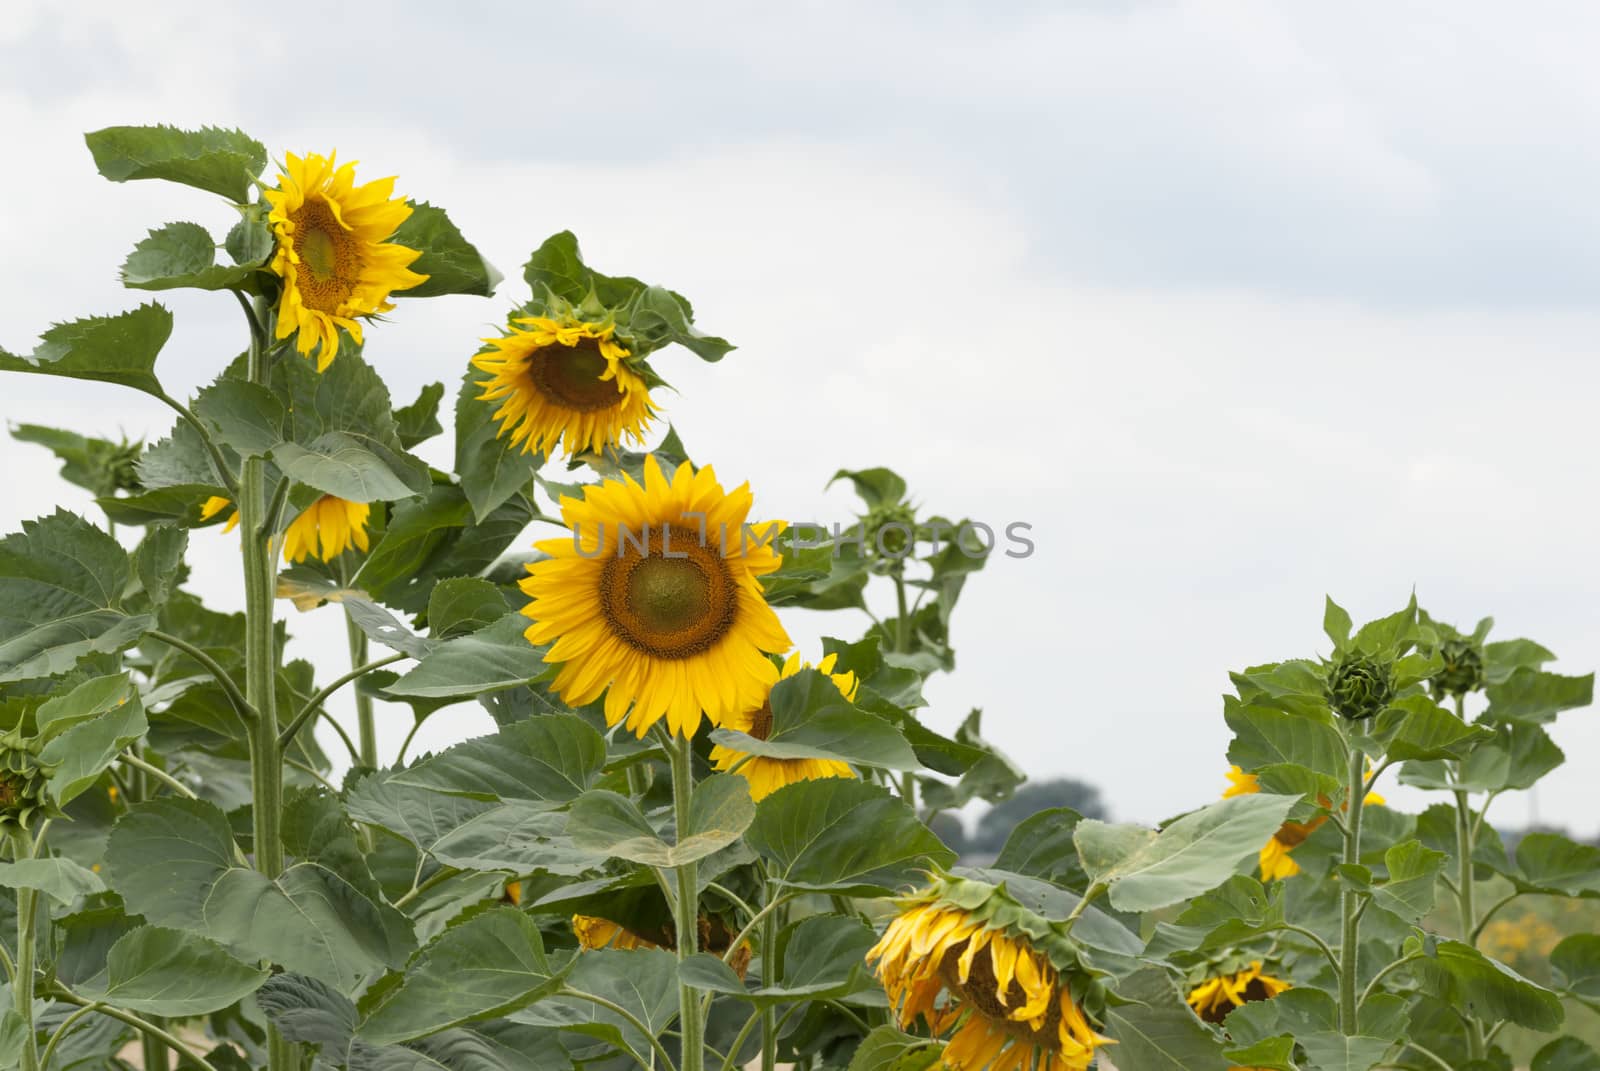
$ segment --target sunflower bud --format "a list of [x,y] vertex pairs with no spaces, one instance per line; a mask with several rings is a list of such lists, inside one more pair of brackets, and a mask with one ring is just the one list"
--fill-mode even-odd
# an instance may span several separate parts
[[55,764],[47,764],[39,758],[37,741],[24,739],[17,729],[0,734],[0,833],[8,834],[17,831],[27,831],[34,816],[53,817],[61,814],[49,793],[48,781]]
[[1391,663],[1361,653],[1347,653],[1339,657],[1329,672],[1326,689],[1327,701],[1335,713],[1348,720],[1357,720],[1372,717],[1386,708],[1394,695],[1393,668]]
[[902,559],[908,555],[914,542],[916,526],[916,515],[911,507],[903,503],[896,502],[883,504],[872,508],[863,521],[867,546],[877,557],[895,560]]
[[1479,689],[1484,685],[1483,655],[1480,647],[1471,639],[1448,639],[1440,644],[1437,652],[1442,660],[1444,666],[1429,681],[1436,696],[1461,696]]
[[123,442],[119,447],[108,466],[110,481],[114,489],[135,492],[143,488],[137,472],[136,463],[143,451],[143,444]]

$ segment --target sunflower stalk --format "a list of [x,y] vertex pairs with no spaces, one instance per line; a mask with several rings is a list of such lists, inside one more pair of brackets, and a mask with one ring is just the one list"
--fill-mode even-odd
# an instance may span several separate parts
[[[776,986],[779,982],[781,965],[777,953],[778,915],[777,911],[769,910],[761,920],[762,984],[768,987]],[[761,1010],[762,1047],[761,1052],[761,1071],[774,1071],[777,1060],[778,1030],[776,1010],[770,1003]],[[769,904],[776,905],[779,894],[775,883],[768,879],[766,883],[766,891]]]
[[[1458,866],[1456,891],[1461,939],[1475,946],[1478,930],[1475,902],[1475,879],[1472,859],[1475,837],[1469,792],[1459,789],[1454,792]],[[1487,1046],[1481,1023],[1474,1018],[1467,1022],[1467,1038],[1469,1055],[1474,1061],[1485,1058]],[[1465,723],[1465,698],[1462,693],[1454,696],[1455,715]],[[1458,780],[1461,764],[1457,762],[1454,766]]]
[[[35,982],[35,917],[39,893],[35,889],[20,887],[16,889],[17,905],[17,948],[12,988],[14,1009],[22,1021],[22,1042],[19,1057],[20,1071],[39,1071],[36,1029],[33,1013]],[[14,859],[20,862],[34,855],[34,843],[24,829],[13,828],[10,835]]]
[[[357,715],[359,756],[361,765],[375,770],[380,765],[379,761],[375,719],[372,698],[357,687],[355,694],[355,703]],[[360,672],[369,662],[368,638],[347,610],[344,615],[351,668],[353,672]],[[341,555],[339,570],[341,586],[348,586],[350,579],[348,566]]]
[[[1341,1033],[1351,1036],[1358,1034],[1359,1004],[1357,987],[1359,946],[1360,894],[1347,878],[1340,882],[1341,940],[1339,963],[1339,1020]],[[1366,756],[1362,749],[1351,741],[1346,790],[1347,810],[1342,861],[1347,866],[1358,866],[1360,859],[1360,840],[1365,787]]]
[[[681,963],[698,953],[698,911],[697,866],[693,861],[675,867],[676,891],[674,906],[677,957]],[[691,739],[686,736],[672,736],[667,751],[671,765],[675,825],[678,841],[682,841],[690,827],[693,780]],[[693,987],[681,981],[678,985],[682,1047],[679,1066],[684,1071],[704,1071],[703,1021],[697,994]]]

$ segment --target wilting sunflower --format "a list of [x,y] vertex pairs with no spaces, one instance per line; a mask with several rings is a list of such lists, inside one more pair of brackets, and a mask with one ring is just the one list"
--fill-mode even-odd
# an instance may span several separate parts
[[613,325],[584,322],[575,318],[520,317],[513,320],[506,336],[483,339],[492,349],[473,358],[471,364],[492,377],[478,382],[483,402],[501,402],[492,417],[500,423],[499,437],[509,435],[511,447],[550,455],[561,442],[568,457],[581,450],[600,451],[625,439],[639,442],[655,411],[645,381],[622,362],[629,352],[613,339]]
[[[1282,880],[1299,874],[1301,867],[1289,856],[1293,850],[1326,822],[1326,816],[1318,816],[1305,823],[1285,822],[1261,850],[1259,859],[1262,881]],[[1226,774],[1229,784],[1223,793],[1223,798],[1256,793],[1260,791],[1257,776],[1244,772],[1238,766],[1231,766]],[[1387,801],[1378,793],[1369,793],[1364,800],[1365,805],[1382,805]],[[1319,804],[1324,807],[1332,806],[1327,798],[1319,796]]]
[[792,643],[765,598],[758,578],[777,569],[781,559],[769,544],[783,524],[746,525],[752,497],[747,484],[725,493],[709,466],[696,471],[685,461],[668,480],[653,454],[645,459],[643,485],[628,476],[584,488],[584,498],[562,497],[562,515],[570,534],[535,545],[550,558],[533,563],[519,586],[532,600],[523,612],[534,621],[524,633],[532,645],[551,644],[544,661],[562,664],[553,684],[568,705],[580,707],[605,694],[605,716],[611,726],[626,718],[626,727],[640,736],[664,717],[673,734],[693,735],[703,715],[715,724],[762,705],[771,686],[771,666],[763,652],[785,652]]
[[[782,787],[801,781],[828,778],[853,778],[857,774],[843,761],[814,758],[783,759],[751,754],[721,745],[714,745],[709,758],[716,769],[725,771],[737,767],[737,772],[749,782],[752,799],[759,801]],[[721,727],[741,732],[760,740],[769,739],[773,724],[770,695],[759,708],[730,715],[721,723]],[[830,653],[815,668],[828,675],[846,701],[853,701],[860,685],[853,672],[832,673],[837,655]],[[772,683],[792,677],[810,665],[802,663],[797,652],[789,656],[781,670],[772,672]]]
[[[229,498],[218,496],[209,496],[201,506],[200,518],[202,521],[210,519],[233,505]],[[239,523],[239,514],[235,508],[225,522],[223,529],[224,533],[231,531]]]
[[1210,976],[1190,990],[1186,998],[1187,1002],[1199,1017],[1209,1023],[1220,1024],[1233,1009],[1248,1002],[1270,999],[1291,987],[1289,982],[1276,978],[1263,972],[1261,960],[1254,960],[1240,970],[1220,973]]
[[364,552],[370,547],[366,527],[370,512],[370,504],[352,502],[332,495],[324,495],[311,504],[292,521],[285,532],[285,557],[292,562],[302,561],[308,556],[313,556],[330,563],[352,545]]
[[1085,1071],[1100,1046],[1114,1043],[1095,1032],[1072,989],[1098,985],[1078,968],[1070,940],[1051,923],[1021,907],[998,887],[959,878],[940,878],[930,888],[901,902],[903,908],[865,958],[878,961],[876,969],[903,1028],[910,1029],[920,1015],[934,1035],[951,1034],[941,1060],[946,1068],[997,1071],[1034,1067],[1041,1071]]
[[266,190],[263,195],[272,208],[267,219],[278,243],[270,269],[284,280],[277,316],[276,338],[295,336],[295,347],[304,357],[316,357],[319,371],[325,370],[338,352],[338,328],[345,328],[359,345],[362,340],[361,320],[393,309],[388,299],[393,291],[415,287],[429,277],[409,270],[422,252],[387,241],[413,211],[403,198],[393,198],[394,178],[386,178],[355,186],[353,161],[337,167],[334,156],[288,154],[278,188]]

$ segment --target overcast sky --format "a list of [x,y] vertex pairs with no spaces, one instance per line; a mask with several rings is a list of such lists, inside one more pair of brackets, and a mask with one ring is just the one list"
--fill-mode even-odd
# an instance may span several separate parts
[[[0,24],[0,345],[25,352],[49,322],[132,307],[115,270],[148,226],[191,218],[224,232],[230,212],[198,190],[99,179],[80,134],[112,123],[238,124],[281,153],[337,150],[369,178],[397,173],[402,194],[441,204],[508,277],[499,297],[414,300],[369,333],[368,354],[404,401],[429,380],[457,381],[478,337],[526,295],[519,266],[548,233],[573,228],[595,267],[676,287],[694,301],[702,326],[741,346],[718,367],[670,350],[655,365],[681,392],[663,402],[697,460],[755,488],[761,515],[849,522],[853,496],[822,487],[838,467],[893,466],[931,511],[1034,525],[1035,556],[998,560],[969,584],[954,625],[959,673],[932,684],[930,722],[948,731],[976,704],[989,734],[1037,776],[1070,775],[1096,783],[1120,819],[1156,820],[1216,795],[1227,759],[1220,698],[1229,668],[1318,652],[1325,591],[1362,620],[1400,607],[1412,589],[1435,615],[1468,627],[1482,614],[1557,651],[1568,674],[1600,666],[1596,403],[1600,341],[1600,79],[1591,60],[1600,10],[1571,4],[1361,3],[1322,8],[1265,3],[881,4],[392,4],[283,9],[215,4],[10,3]],[[110,386],[7,376],[0,418],[156,437],[172,422],[153,402]],[[236,308],[225,295],[170,293],[179,324],[160,367],[173,394],[193,391],[243,345]],[[1594,834],[1600,712],[1575,711],[1552,731],[1569,761],[1540,788],[1536,815]],[[2,530],[50,510],[62,491],[43,450],[6,441]],[[213,531],[195,534],[196,585],[238,589],[235,544]],[[859,633],[858,615],[791,614],[791,630],[813,656],[818,635]],[[298,653],[344,646],[335,612],[292,619]],[[440,713],[422,739],[431,747],[490,728],[474,706]],[[1497,805],[1497,820],[1521,825],[1533,804],[1523,793]],[[395,708],[384,736],[392,751],[409,719]]]

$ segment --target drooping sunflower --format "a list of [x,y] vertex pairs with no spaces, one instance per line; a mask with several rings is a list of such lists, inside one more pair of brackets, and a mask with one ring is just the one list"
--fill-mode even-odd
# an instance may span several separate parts
[[[1262,881],[1280,880],[1298,875],[1301,868],[1290,856],[1291,851],[1302,843],[1326,822],[1326,816],[1318,816],[1305,823],[1285,822],[1261,850],[1259,858]],[[1260,792],[1257,776],[1244,772],[1237,766],[1231,766],[1226,774],[1229,784],[1222,794],[1224,798]],[[1387,801],[1376,792],[1366,795],[1364,805],[1382,805]],[[1324,808],[1332,805],[1325,797],[1319,797],[1319,802]]]
[[[749,782],[752,799],[759,801],[782,787],[801,781],[828,778],[853,778],[857,774],[843,761],[815,758],[776,758],[751,754],[718,744],[713,746],[709,758],[716,769],[725,771],[737,767],[737,772]],[[730,715],[721,723],[721,727],[738,731],[760,740],[768,739],[774,724],[769,695],[759,708]],[[860,685],[853,672],[832,673],[837,656],[831,652],[815,667],[822,673],[828,675],[846,701],[853,701]],[[803,669],[812,668],[795,653],[787,658],[781,670],[772,672],[772,683],[793,677]]]
[[505,336],[483,339],[492,349],[473,358],[471,364],[491,377],[478,383],[481,401],[500,403],[492,417],[500,423],[499,437],[509,435],[512,448],[549,454],[564,443],[566,457],[580,451],[598,451],[627,439],[639,443],[655,412],[645,380],[623,363],[629,352],[614,339],[614,326],[562,317],[521,317],[513,319]]
[[[233,503],[228,498],[219,496],[209,496],[201,506],[200,517],[201,521],[208,520],[217,515],[223,510],[232,507]],[[235,508],[225,522],[222,530],[225,534],[236,527],[239,521],[239,512]]]
[[1191,989],[1185,1000],[1199,1017],[1208,1023],[1220,1024],[1233,1009],[1249,1002],[1270,999],[1290,988],[1291,983],[1264,973],[1261,960],[1254,960],[1239,970],[1222,972],[1209,976]]
[[285,533],[284,557],[293,562],[303,561],[307,556],[314,556],[326,562],[331,562],[352,546],[364,552],[370,547],[366,527],[370,512],[370,504],[353,502],[330,495],[323,495],[304,510],[291,522]]
[[275,330],[279,341],[294,336],[297,351],[308,358],[315,356],[319,371],[325,370],[337,353],[339,327],[347,330],[358,344],[363,340],[361,320],[391,310],[390,293],[417,286],[429,277],[409,270],[422,252],[388,241],[413,210],[403,198],[393,198],[394,177],[355,185],[354,162],[336,166],[335,155],[308,154],[303,158],[288,153],[278,187],[262,194],[271,207],[268,222],[278,243],[270,268],[284,281]]
[[934,1035],[951,1035],[942,1055],[942,1066],[960,1071],[1014,1071],[1032,1066],[1040,1071],[1085,1071],[1099,1047],[1114,1043],[1095,1032],[1073,988],[1096,985],[1078,967],[1070,940],[1055,925],[1024,909],[1000,888],[971,880],[946,877],[902,903],[902,910],[866,957],[875,967],[903,1028],[910,1029],[920,1015]]
[[686,461],[668,479],[653,454],[645,459],[643,485],[627,475],[585,488],[583,498],[562,497],[560,507],[570,534],[535,545],[550,558],[531,564],[520,586],[532,600],[523,612],[533,621],[524,634],[532,645],[552,644],[543,659],[561,666],[553,685],[567,704],[581,707],[605,693],[605,717],[612,726],[622,721],[639,736],[664,717],[673,734],[694,735],[703,715],[715,724],[761,705],[770,690],[772,670],[764,652],[786,652],[792,643],[764,595],[758,578],[777,569],[782,560],[770,545],[783,523],[746,524],[752,498],[747,484],[725,493],[709,466],[697,471]]

